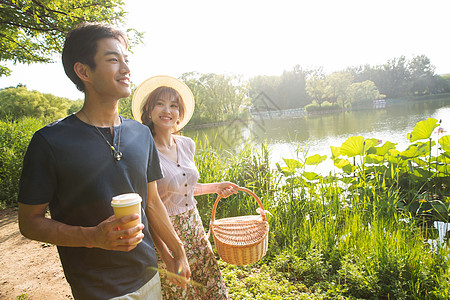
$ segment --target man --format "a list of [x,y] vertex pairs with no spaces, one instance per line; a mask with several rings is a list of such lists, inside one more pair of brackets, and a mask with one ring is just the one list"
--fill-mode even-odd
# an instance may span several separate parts
[[[63,268],[75,299],[127,299],[133,295],[134,299],[160,299],[160,284],[155,253],[150,231],[157,233],[172,252],[173,260],[168,262],[171,271],[180,275],[178,283],[183,287],[189,279],[190,272],[182,244],[173,228],[158,194],[155,181],[162,177],[155,145],[148,128],[135,121],[122,118],[118,113],[118,100],[130,95],[130,70],[128,66],[128,41],[125,34],[107,25],[96,23],[85,23],[78,26],[68,34],[63,51],[62,58],[65,71],[68,76],[85,95],[84,105],[79,112],[44,127],[34,134],[25,156],[18,198],[19,206],[19,224],[22,234],[28,238],[57,245]],[[142,223],[124,231],[119,229],[121,225],[137,219],[140,215],[130,215],[116,220],[111,207],[111,197],[126,193],[138,193],[143,199]],[[49,207],[51,219],[44,215]]]

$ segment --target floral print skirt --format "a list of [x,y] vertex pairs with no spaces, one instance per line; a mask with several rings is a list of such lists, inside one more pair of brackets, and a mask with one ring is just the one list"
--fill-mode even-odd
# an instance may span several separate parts
[[[203,299],[214,300],[229,299],[225,284],[222,278],[219,267],[210,244],[206,236],[197,208],[195,208],[178,215],[170,216],[174,228],[183,243],[191,271],[191,279],[185,290],[168,281],[165,272],[160,272],[163,299]],[[166,270],[166,266],[158,253],[158,265],[160,269]]]

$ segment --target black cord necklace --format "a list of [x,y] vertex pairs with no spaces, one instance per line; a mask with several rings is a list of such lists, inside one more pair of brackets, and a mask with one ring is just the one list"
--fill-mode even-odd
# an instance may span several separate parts
[[121,151],[120,150],[120,140],[121,128],[122,122],[119,126],[118,140],[117,149],[112,145],[110,143],[97,126],[94,125],[87,115],[83,110],[79,111],[82,112],[89,122],[96,128],[99,133],[103,138],[109,146],[111,148],[113,157],[118,161],[121,160],[122,156],[123,156]]

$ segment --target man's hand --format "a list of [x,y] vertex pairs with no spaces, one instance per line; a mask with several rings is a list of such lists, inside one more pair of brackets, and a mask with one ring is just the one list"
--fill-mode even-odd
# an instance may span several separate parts
[[94,238],[94,245],[91,247],[96,247],[108,250],[124,251],[126,252],[135,248],[139,242],[143,239],[144,235],[142,232],[138,233],[139,231],[143,230],[144,226],[143,223],[129,229],[119,230],[119,226],[140,218],[138,214],[134,214],[118,219],[113,215],[98,225],[96,227]]
[[96,226],[92,227],[74,226],[65,224],[47,217],[45,215],[48,203],[37,205],[28,205],[19,203],[19,227],[22,234],[27,238],[64,247],[86,247],[91,248],[95,247],[109,250],[130,251],[136,247],[135,243],[141,241],[144,235],[138,232],[143,229],[144,225],[140,224],[128,229],[121,230],[117,229],[122,225],[139,218],[138,214],[126,216],[117,220],[114,215],[108,218]]

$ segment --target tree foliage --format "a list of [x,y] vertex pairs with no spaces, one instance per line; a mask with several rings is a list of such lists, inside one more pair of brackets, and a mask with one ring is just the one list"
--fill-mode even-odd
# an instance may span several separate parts
[[211,73],[203,74],[195,72],[183,73],[180,79],[186,83],[192,91],[195,99],[195,110],[190,124],[208,123],[215,122],[228,121],[234,119],[239,118],[243,112],[242,107],[249,104],[248,93],[248,88],[241,76],[235,75],[220,75]]
[[21,86],[16,88],[9,88],[0,90],[0,118],[4,120],[6,118],[17,119],[24,117],[33,117],[47,120],[49,122],[66,116],[70,107],[73,103],[73,101],[66,98],[57,97],[50,94],[43,94],[37,91],[30,91],[25,87]]
[[386,96],[380,94],[378,90],[373,81],[367,80],[363,82],[352,83],[349,87],[347,91],[347,97],[351,103],[369,101],[382,99]]
[[332,103],[335,102],[339,103],[343,105],[348,101],[348,96],[347,92],[349,87],[352,83],[354,79],[352,75],[348,72],[335,72],[327,76],[326,76],[325,80],[329,87],[330,99]]
[[437,89],[438,93],[450,93],[450,74],[444,74],[446,75],[438,76],[438,78]]
[[258,76],[251,78],[249,83],[250,85],[249,93],[254,102],[253,103],[254,106],[265,106],[255,102],[266,97],[265,102],[272,102],[270,103],[264,103],[273,109],[289,109],[302,107],[309,103],[310,99],[306,91],[306,79],[313,71],[304,70],[298,65],[289,71],[284,71],[281,76]]
[[435,84],[435,67],[431,63],[430,59],[424,55],[420,55],[413,58],[409,63],[409,69],[412,85],[412,90],[415,94],[419,95],[430,94],[434,90]]
[[327,84],[325,80],[316,76],[311,77],[306,83],[306,91],[310,96],[314,102],[315,101],[318,105],[320,105],[329,98],[329,88],[327,88]]
[[380,92],[388,98],[400,98],[408,96],[432,94],[447,92],[450,90],[449,83],[445,81],[442,77],[435,74],[435,68],[428,57],[424,55],[418,55],[409,60],[404,56],[388,60],[385,64],[374,66],[366,65],[347,69],[354,77],[356,82],[362,82],[368,80],[373,81]]
[[[335,72],[322,79],[317,76],[314,76],[307,80],[306,91],[310,96],[315,104],[320,107],[324,103],[339,104],[340,107],[347,107],[358,102],[370,101],[379,99],[383,99],[385,95],[380,94],[374,82],[369,80],[366,80],[362,82],[354,82],[353,76],[348,72]],[[309,111],[316,109],[316,106],[308,106]],[[334,109],[333,105],[326,104],[330,109]]]
[[132,96],[136,88],[134,86],[132,94],[126,98],[124,98],[120,99],[118,106],[119,114],[126,118],[131,119],[133,119],[132,111],[131,106],[132,108]]
[[[52,61],[52,54],[61,53],[66,33],[77,24],[83,22],[105,22],[119,26],[123,24],[126,13],[123,9],[124,4],[123,0],[79,0],[75,1],[55,0],[0,0],[0,76],[8,75],[12,72],[4,65],[8,61],[15,63],[46,63]],[[127,32],[132,44],[141,41],[142,34],[130,28]]]

